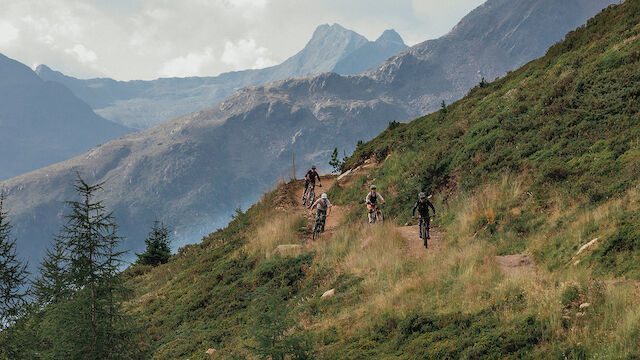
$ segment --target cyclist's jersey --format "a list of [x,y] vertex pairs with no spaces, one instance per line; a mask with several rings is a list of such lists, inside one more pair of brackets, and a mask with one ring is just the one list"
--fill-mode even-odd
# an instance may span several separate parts
[[314,203],[314,206],[316,206],[317,210],[324,211],[326,212],[332,205],[328,199],[324,199],[320,198]]
[[429,208],[431,208],[435,216],[435,209],[432,203],[427,199],[426,198],[424,202],[417,201],[415,204],[412,211],[412,216],[416,215],[415,214],[416,208],[421,217],[429,217]]
[[369,204],[369,203],[373,204],[377,204],[378,199],[381,201],[379,202],[384,202],[384,200],[382,196],[377,192],[376,191],[376,196],[372,196],[372,194],[373,193],[369,192],[365,200],[365,203]]
[[320,180],[319,175],[317,172],[317,171],[310,170],[306,173],[305,178],[306,182],[307,181],[315,184],[315,179]]

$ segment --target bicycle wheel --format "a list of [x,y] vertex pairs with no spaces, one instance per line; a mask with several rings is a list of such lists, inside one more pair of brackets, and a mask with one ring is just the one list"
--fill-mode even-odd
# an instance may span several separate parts
[[311,208],[315,200],[315,192],[312,190],[309,195],[307,199],[307,203],[306,206],[307,208]]
[[376,218],[375,222],[381,222],[381,224],[384,220],[382,212],[379,209],[376,213],[375,219]]
[[426,221],[422,220],[421,223],[421,232],[425,248],[428,248],[428,240],[426,228]]
[[320,232],[321,227],[320,220],[316,220],[315,226],[314,227],[313,238],[314,242],[318,236],[319,238]]
[[303,193],[302,198],[302,204],[303,206],[306,205],[308,190],[307,188]]

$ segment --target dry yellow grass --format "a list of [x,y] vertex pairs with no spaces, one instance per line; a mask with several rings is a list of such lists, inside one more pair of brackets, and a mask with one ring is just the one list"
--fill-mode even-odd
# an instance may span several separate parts
[[259,254],[266,257],[270,256],[273,251],[278,245],[289,244],[302,244],[296,227],[301,223],[302,216],[291,212],[278,211],[274,213],[269,221],[264,221],[262,225],[257,228],[255,232],[249,235],[245,248],[248,253]]

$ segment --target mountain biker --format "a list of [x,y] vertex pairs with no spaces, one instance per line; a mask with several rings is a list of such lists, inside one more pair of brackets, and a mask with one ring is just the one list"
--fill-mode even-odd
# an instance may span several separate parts
[[321,222],[321,232],[324,232],[324,228],[326,217],[331,213],[331,209],[332,205],[330,202],[326,193],[323,193],[319,199],[315,201],[315,202],[311,207],[315,206],[317,210],[316,215],[316,222],[319,221]]
[[370,223],[374,222],[372,216],[377,206],[378,202],[379,199],[382,204],[386,203],[385,202],[384,198],[378,193],[376,192],[377,188],[374,184],[370,186],[370,191],[366,197],[365,201],[368,209],[368,217],[369,223]]
[[418,195],[419,200],[415,204],[412,211],[412,218],[415,218],[415,213],[417,208],[421,221],[426,221],[426,234],[420,234],[420,238],[426,237],[426,239],[430,239],[429,230],[430,219],[429,212],[429,208],[431,208],[434,216],[436,215],[436,210],[432,203],[428,200],[426,195],[424,192],[420,192]]
[[308,184],[312,184],[314,187],[315,185],[316,178],[321,185],[321,181],[319,175],[316,170],[316,166],[314,164],[306,174],[305,177],[305,193],[310,185]]

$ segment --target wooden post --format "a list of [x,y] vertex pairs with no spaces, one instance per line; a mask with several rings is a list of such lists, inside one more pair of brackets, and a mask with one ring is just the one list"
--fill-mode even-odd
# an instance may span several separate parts
[[295,153],[292,153],[293,170],[293,176],[292,178],[295,182],[296,178],[295,161]]

